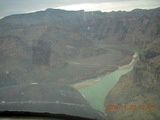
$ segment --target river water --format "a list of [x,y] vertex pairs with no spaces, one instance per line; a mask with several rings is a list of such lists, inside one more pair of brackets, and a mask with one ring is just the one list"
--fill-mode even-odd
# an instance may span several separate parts
[[[73,86],[78,89],[81,94],[83,95],[93,108],[102,112],[106,111],[105,110],[104,102],[106,97],[108,93],[115,85],[119,80],[119,78],[123,75],[127,73],[133,69],[133,66],[136,61],[138,57],[138,55],[139,54],[135,53],[131,62],[130,63],[130,64],[119,67],[117,70],[100,77],[93,79],[85,80],[82,82],[74,84]],[[77,87],[80,86],[82,87]]]

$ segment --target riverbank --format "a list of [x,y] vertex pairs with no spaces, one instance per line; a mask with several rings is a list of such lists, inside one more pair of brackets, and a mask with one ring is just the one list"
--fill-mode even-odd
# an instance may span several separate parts
[[[124,69],[118,69],[110,73],[108,73],[105,75],[98,77],[94,79],[85,80],[85,81],[77,83],[78,84],[73,84],[74,87],[79,90],[80,93],[84,95],[86,99],[94,109],[98,110],[102,112],[106,111],[105,110],[105,106],[104,105],[105,99],[108,93],[115,85],[119,80],[119,78],[123,75],[127,73],[133,69],[133,66],[136,61],[138,57],[137,55],[137,53],[133,55],[133,59],[129,64],[127,68],[125,64],[125,66]],[[132,66],[130,66],[131,64]]]
[[123,65],[118,67],[118,69],[125,69],[133,66],[133,64],[137,61],[135,60],[140,59],[138,57],[138,53],[137,52],[133,54],[135,55],[132,56],[132,60],[129,64]]
[[86,80],[84,80],[78,83],[74,83],[73,86],[74,87],[77,89],[81,89],[89,86],[95,83],[101,81],[99,80],[103,80],[102,79],[105,75],[115,71],[115,70],[126,69],[132,67],[138,57],[138,53],[134,53],[132,56],[132,59],[130,63],[129,64],[120,66],[115,69],[113,69],[109,71],[108,71],[104,74],[102,74],[102,75],[95,78],[90,79]]

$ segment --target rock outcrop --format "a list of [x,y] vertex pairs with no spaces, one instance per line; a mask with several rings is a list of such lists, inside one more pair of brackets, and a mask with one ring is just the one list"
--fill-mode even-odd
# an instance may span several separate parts
[[[152,40],[154,41],[146,46],[146,47],[140,55],[140,59],[136,64],[131,72],[121,77],[120,81],[115,86],[106,97],[105,106],[110,105],[118,105],[119,109],[113,111],[109,110],[106,110],[106,114],[107,112],[111,119],[112,120],[125,120],[123,119],[131,120],[135,120],[133,119],[139,120],[143,119],[148,120],[158,120],[160,117],[159,113],[160,107],[159,108],[160,104],[158,101],[160,101],[160,63],[160,51],[159,47],[160,43],[160,39],[158,38],[154,40]],[[126,107],[127,105],[127,108],[123,109],[124,105]],[[142,108],[143,105],[143,110]]]
[[[67,11],[63,10],[49,9],[32,13],[15,15],[7,16],[0,20],[0,63],[1,69],[5,74],[5,71],[9,71],[11,78],[16,79],[17,83],[22,83],[24,84],[29,82],[55,81],[73,81],[97,76],[112,68],[116,68],[119,64],[123,64],[129,61],[132,52],[127,52],[133,50],[130,45],[134,48],[137,47],[144,49],[160,35],[160,25],[159,21],[160,15],[160,8],[149,10],[134,10],[130,12],[118,11],[120,12],[111,12],[107,13],[98,11],[91,12],[77,11]],[[146,58],[154,57],[158,53],[153,51],[148,54],[150,55],[145,55]],[[153,64],[151,60],[149,64]]]

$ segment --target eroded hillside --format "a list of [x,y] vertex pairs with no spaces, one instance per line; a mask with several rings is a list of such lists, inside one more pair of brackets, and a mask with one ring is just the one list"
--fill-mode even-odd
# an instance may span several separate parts
[[[139,120],[143,119],[148,120],[159,120],[160,116],[159,114],[160,110],[160,102],[159,104],[160,98],[160,87],[159,89],[160,83],[160,47],[159,49],[160,41],[159,36],[156,36],[158,37],[151,42],[153,43],[148,44],[144,50],[140,55],[140,59],[136,64],[131,72],[121,77],[120,81],[116,84],[116,85],[110,92],[106,98],[105,106],[110,105],[117,105],[119,108],[116,110],[112,111],[108,109],[106,111],[111,119],[112,120],[125,120],[123,119],[132,120]],[[123,107],[125,106],[126,108]]]
[[145,49],[147,44],[151,43],[160,33],[159,27],[160,9],[159,8],[151,10],[134,10],[130,12],[115,12],[105,13],[98,11],[93,12],[75,11],[69,11],[50,9],[33,13],[8,16],[0,20],[0,56],[1,83],[3,83],[6,79],[13,84],[24,84],[32,82],[49,82],[56,81],[68,83],[71,83],[75,81],[99,76],[115,69],[120,65],[129,63],[132,58],[133,50],[139,47]]

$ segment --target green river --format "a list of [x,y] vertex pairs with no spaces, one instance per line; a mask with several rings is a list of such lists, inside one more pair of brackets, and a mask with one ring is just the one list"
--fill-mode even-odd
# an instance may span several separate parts
[[108,93],[115,85],[119,80],[119,78],[123,75],[127,73],[133,69],[133,66],[136,61],[138,57],[138,55],[136,52],[133,56],[133,59],[130,64],[119,67],[117,70],[100,77],[93,79],[85,80],[82,82],[76,83],[73,85],[76,89],[76,86],[85,84],[89,84],[86,86],[81,88],[77,88],[82,95],[83,95],[93,108],[102,112],[104,112],[105,108],[104,103],[106,97]]

